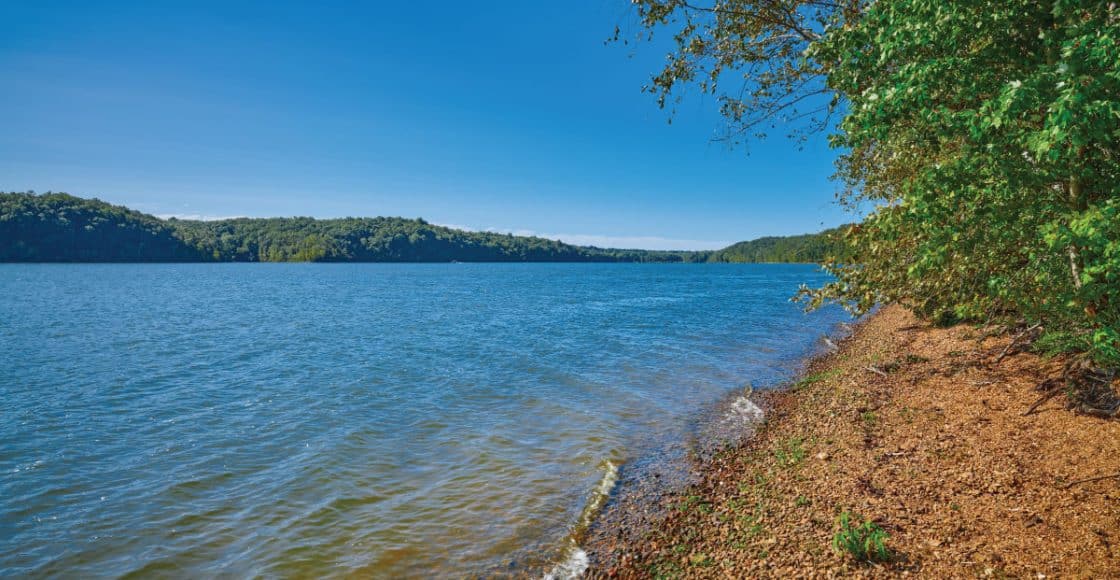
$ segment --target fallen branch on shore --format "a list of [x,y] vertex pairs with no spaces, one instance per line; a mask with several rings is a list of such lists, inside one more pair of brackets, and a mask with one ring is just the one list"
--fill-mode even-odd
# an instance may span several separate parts
[[[1057,393],[1061,392],[1065,384],[1061,381],[1057,381],[1056,383],[1048,388],[1041,397],[1034,402],[1022,415],[1025,416],[1029,415],[1039,408],[1044,403],[1054,397]],[[1054,382],[1054,378],[1045,382],[1039,387],[1043,387],[1048,382]]]
[[1116,478],[1120,478],[1120,473],[1116,473],[1107,475],[1098,476],[1077,480],[1069,483],[1063,488],[1069,489],[1076,485],[1080,484],[1108,479]]
[[874,366],[869,366],[864,370],[886,377],[889,375],[886,372]]
[[993,364],[998,364],[1010,353],[1012,348],[1025,336],[1041,327],[1042,323],[1036,323],[1016,335],[997,357]]
[[1120,400],[1112,386],[1116,373],[1115,369],[1103,369],[1097,368],[1087,359],[1075,360],[1068,364],[1064,374],[1073,388],[1071,400],[1073,401],[1071,408],[1081,414],[1106,419],[1115,419],[1120,413]]
[[1109,419],[1115,419],[1120,412],[1120,407],[1117,407],[1110,410],[1091,406],[1086,404],[1082,404],[1077,407],[1077,411],[1083,414],[1100,418]]

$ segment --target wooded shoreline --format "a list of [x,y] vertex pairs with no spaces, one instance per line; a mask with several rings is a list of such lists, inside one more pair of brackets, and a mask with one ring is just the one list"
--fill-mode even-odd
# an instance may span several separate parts
[[232,218],[213,220],[164,219],[94,199],[83,199],[63,193],[0,193],[0,262],[416,262],[431,263],[464,262],[635,262],[680,263],[819,263],[838,240],[839,229],[811,234],[759,238],[715,250],[684,251],[606,248],[574,245],[551,239],[485,231],[470,231],[433,224],[419,218],[384,217],[319,219],[307,217],[263,218]]

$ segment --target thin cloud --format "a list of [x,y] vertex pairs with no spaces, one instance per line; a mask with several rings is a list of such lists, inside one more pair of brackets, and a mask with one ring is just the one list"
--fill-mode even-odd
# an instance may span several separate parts
[[672,238],[657,236],[616,236],[596,234],[550,233],[524,229],[494,228],[477,228],[456,224],[441,223],[440,226],[466,231],[480,231],[521,236],[531,236],[556,240],[575,245],[625,249],[666,250],[711,250],[722,249],[733,242]]
[[247,216],[241,216],[237,215],[231,216],[220,216],[201,214],[155,214],[155,217],[162,219],[169,219],[173,218],[182,220],[205,221],[215,221],[241,218]]
[[710,250],[721,249],[731,244],[726,241],[718,241],[683,239],[654,236],[617,236],[586,234],[535,234],[541,237],[556,239],[568,243],[578,245],[589,245],[601,247],[632,249],[663,250]]
[[[479,228],[458,224],[438,223],[434,225],[470,232],[487,232],[529,237],[536,237],[560,241],[574,245],[621,249],[666,250],[686,251],[691,250],[717,250],[728,246],[733,242],[672,238],[657,236],[615,236],[598,234],[548,233],[525,229],[497,228],[493,227]],[[202,214],[191,214],[172,213],[155,215],[161,219],[175,218],[180,220],[213,221],[241,218],[247,216],[221,216]]]

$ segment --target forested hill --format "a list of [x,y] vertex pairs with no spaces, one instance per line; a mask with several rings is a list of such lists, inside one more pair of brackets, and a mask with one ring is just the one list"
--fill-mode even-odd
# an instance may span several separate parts
[[739,242],[709,255],[708,261],[715,262],[751,263],[768,262],[778,262],[793,263],[800,262],[821,263],[830,255],[835,256],[843,226],[812,234],[764,237],[749,241]]
[[241,218],[211,221],[163,219],[94,199],[84,199],[62,193],[0,193],[0,262],[149,262],[200,261],[453,262],[735,262],[818,261],[819,244],[812,242],[816,235],[764,239],[741,243],[719,251],[686,252],[609,249],[572,245],[549,239],[485,232],[469,232],[430,224],[424,220],[388,217],[324,219],[304,218]]
[[121,206],[114,206],[95,199],[89,200],[58,193],[39,195],[19,193],[0,193],[0,261],[53,261],[76,262],[119,261],[198,261],[202,257],[198,249],[185,244],[171,223]]

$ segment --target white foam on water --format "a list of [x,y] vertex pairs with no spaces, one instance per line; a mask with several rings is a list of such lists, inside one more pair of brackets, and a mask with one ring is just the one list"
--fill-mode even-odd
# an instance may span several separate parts
[[724,419],[731,420],[739,420],[753,424],[764,420],[764,413],[762,409],[755,404],[746,396],[740,396],[731,404],[727,413]]
[[765,421],[765,412],[751,400],[752,391],[749,386],[744,393],[722,403],[716,415],[701,428],[702,432],[699,437],[698,450],[703,455],[719,452],[728,446],[741,443],[752,437],[757,427]]
[[594,518],[607,500],[611,492],[617,483],[619,472],[618,466],[609,460],[605,460],[603,464],[605,468],[605,473],[593,491],[577,523],[576,528],[568,539],[568,545],[564,548],[564,558],[548,572],[544,576],[544,580],[568,580],[581,577],[589,566],[589,556],[578,544],[577,537],[581,536],[590,526]]
[[600,504],[595,507],[601,507],[601,503],[605,502],[610,493],[613,489],[617,482],[619,471],[618,466],[609,460],[604,461],[606,467],[604,475],[595,491],[596,497],[592,500]]
[[572,542],[572,544],[565,559],[544,575],[544,580],[569,580],[581,577],[589,566],[589,559],[587,553]]

